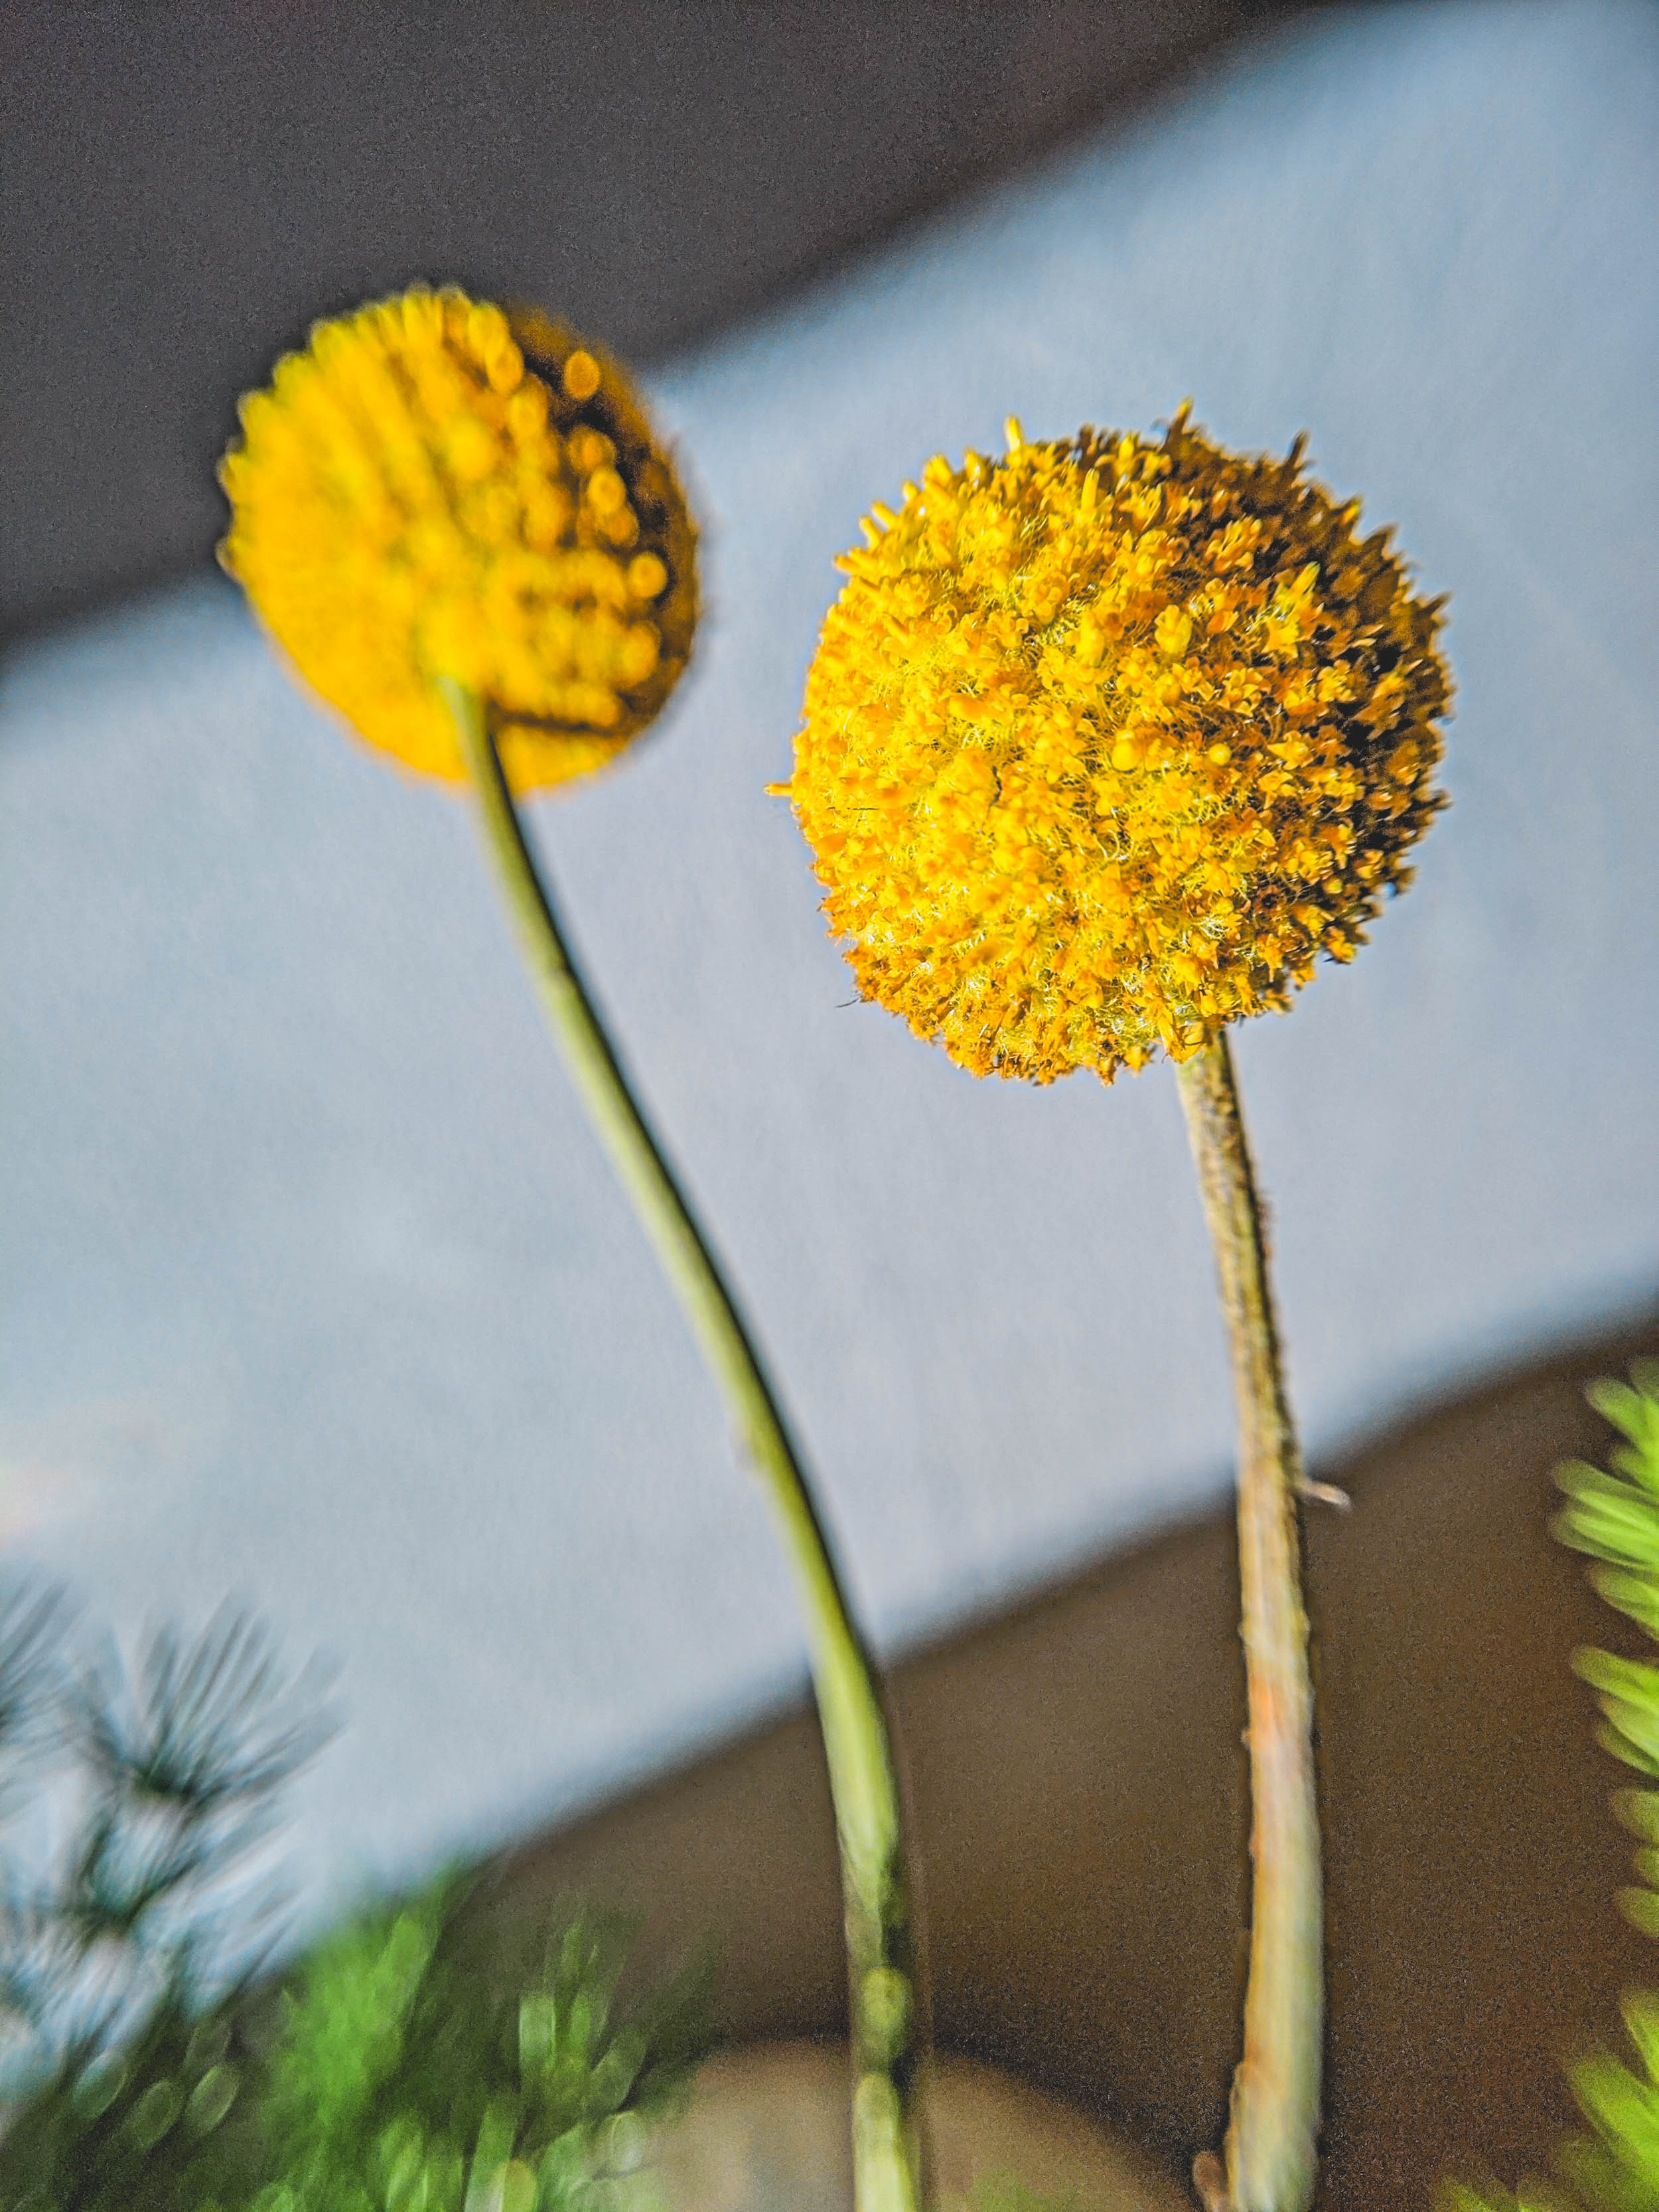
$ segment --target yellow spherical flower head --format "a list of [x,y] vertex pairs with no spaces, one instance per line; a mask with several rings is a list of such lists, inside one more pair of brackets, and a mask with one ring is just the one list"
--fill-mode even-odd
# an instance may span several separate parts
[[933,460],[895,512],[878,504],[825,623],[807,683],[790,796],[861,989],[971,1071],[1045,1080],[1086,1066],[1106,1079],[1163,1050],[1182,1060],[1237,1018],[1285,1005],[1322,952],[1350,958],[1384,891],[1408,879],[1403,859],[1443,801],[1431,786],[1449,698],[1437,605],[1415,599],[1386,532],[1357,538],[1358,501],[1340,506],[1302,476],[1300,441],[1284,462],[1227,453],[1191,428],[1183,408],[1160,443],[1085,428],[1073,441],[1027,445],[1012,422],[1006,459]]
[[301,677],[369,741],[417,771],[458,781],[465,772],[454,731],[432,679],[453,678],[484,700],[510,783],[520,791],[562,782],[607,762],[656,714],[687,663],[697,610],[694,534],[682,492],[622,371],[605,355],[540,314],[474,303],[459,292],[417,289],[313,328],[308,348],[278,362],[270,387],[243,401],[242,437],[221,465],[233,520],[219,554]]

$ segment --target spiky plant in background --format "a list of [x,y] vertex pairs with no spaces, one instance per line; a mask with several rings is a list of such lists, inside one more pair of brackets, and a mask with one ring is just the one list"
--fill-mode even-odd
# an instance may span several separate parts
[[9,2212],[204,2205],[218,2201],[255,2151],[250,2106],[241,2093],[250,2062],[240,2014],[279,1928],[280,1890],[258,1855],[272,1835],[281,1789],[333,1733],[318,1662],[289,1676],[267,1629],[228,1607],[193,1642],[167,1628],[151,1637],[130,1671],[111,1640],[76,1651],[73,1607],[63,1591],[16,1577],[0,1586],[0,1762],[7,1832],[0,1840],[0,2091],[7,2104],[0,2148],[0,2201]]
[[625,2006],[617,1998],[632,1930],[623,1920],[573,1913],[556,1929],[538,1966],[505,1972],[466,1923],[467,1877],[447,1874],[410,1901],[368,1909],[318,1946],[279,1984],[234,1990],[194,2017],[169,1994],[127,2044],[66,2062],[17,2112],[0,2148],[0,2201],[9,2212],[603,2212],[641,2167],[651,2124],[676,2104],[706,2047],[710,1975],[707,1954]]
[[[1565,2139],[1556,2153],[1557,2181],[1528,2179],[1515,2197],[1500,2189],[1453,2184],[1443,2192],[1444,2212],[1659,2212],[1659,1990],[1627,1994],[1621,2008],[1638,2062],[1634,2069],[1607,2049],[1595,2049],[1572,2065],[1570,2081],[1589,2128]],[[1659,1358],[1635,1363],[1629,1384],[1602,1379],[1589,1388],[1589,1401],[1626,1439],[1610,1454],[1610,1470],[1571,1461],[1555,1473],[1567,1501],[1552,1524],[1561,1542],[1591,1557],[1589,1578],[1597,1593],[1659,1643]],[[1619,1907],[1639,1930],[1659,1936],[1659,1666],[1588,1648],[1573,1654],[1574,1670],[1596,1690],[1601,1717],[1595,1733],[1603,1747],[1644,1777],[1647,1786],[1618,1791],[1612,1801],[1619,1820],[1642,1841],[1634,1860],[1642,1883],[1619,1892]]]
[[67,2059],[82,2060],[120,2044],[165,1996],[199,2011],[213,1993],[246,1979],[264,1959],[281,1895],[255,1856],[271,1836],[280,1789],[327,1741],[335,1724],[320,1700],[326,1669],[316,1662],[290,1678],[270,1633],[257,1620],[226,1607],[192,1643],[169,1627],[151,1636],[131,1673],[108,1638],[87,1655],[73,1649],[73,1608],[63,1591],[19,1579],[0,1586],[0,1809],[8,1818],[0,1841],[0,2001],[8,2063],[0,2086],[11,2094]]
[[278,1929],[276,1886],[249,1869],[273,1832],[281,1789],[332,1732],[315,1665],[290,1678],[262,1626],[226,1611],[193,1643],[168,1630],[153,1637],[131,1676],[110,1644],[77,1664],[71,1650],[72,1609],[61,1592],[17,1581],[0,1587],[0,1809],[11,1828],[67,1829],[58,1848],[0,1857],[0,2009],[8,2069],[0,2093],[0,2204],[6,2212],[595,2212],[637,2161],[650,2120],[674,2102],[706,2047],[712,1965],[704,1954],[659,1987],[619,2002],[631,1930],[624,1922],[571,1911],[532,1957],[490,1948],[468,1906],[471,1878],[449,1872],[409,1902],[371,1905],[279,1976],[265,1972]]

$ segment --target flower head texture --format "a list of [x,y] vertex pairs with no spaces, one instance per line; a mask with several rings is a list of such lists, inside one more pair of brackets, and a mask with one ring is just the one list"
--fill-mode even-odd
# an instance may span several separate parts
[[483,699],[509,781],[519,791],[558,783],[606,763],[657,714],[687,662],[698,609],[694,532],[676,476],[616,363],[548,319],[419,289],[313,327],[307,348],[279,362],[270,386],[242,402],[242,435],[220,469],[233,517],[219,555],[301,678],[368,740],[416,771],[459,781],[465,771],[434,678],[453,678]]
[[823,628],[807,682],[789,796],[861,989],[971,1071],[1046,1081],[1076,1069],[1139,1068],[1158,1051],[1185,1060],[1240,1017],[1285,1006],[1322,952],[1349,959],[1386,891],[1409,880],[1404,859],[1443,801],[1431,786],[1449,694],[1436,604],[1416,599],[1386,532],[1357,538],[1358,501],[1340,506],[1302,474],[1300,441],[1283,462],[1226,453],[1190,426],[1183,408],[1160,441],[1085,428],[1074,441],[1029,445],[1012,422],[1005,459],[932,460],[895,511],[878,503]]

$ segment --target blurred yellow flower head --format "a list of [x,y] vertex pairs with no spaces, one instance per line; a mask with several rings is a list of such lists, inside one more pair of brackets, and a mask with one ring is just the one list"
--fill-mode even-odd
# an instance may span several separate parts
[[860,988],[969,1070],[1045,1081],[1084,1066],[1107,1079],[1163,1051],[1185,1060],[1238,1018],[1285,1005],[1322,952],[1349,959],[1385,891],[1409,880],[1404,858],[1443,801],[1431,786],[1449,694],[1437,606],[1415,599],[1386,532],[1356,538],[1357,501],[1340,507],[1301,474],[1301,441],[1284,462],[1227,453],[1191,427],[1182,409],[1161,442],[1085,428],[1072,441],[1027,445],[1012,421],[1006,459],[933,460],[894,511],[878,503],[825,623],[807,682],[789,796]]
[[370,741],[416,771],[459,781],[465,773],[457,741],[432,679],[451,677],[483,698],[511,785],[520,791],[561,782],[606,763],[657,714],[687,662],[697,610],[694,532],[674,473],[617,364],[548,319],[419,288],[313,328],[307,348],[279,362],[270,386],[241,403],[242,435],[220,468],[233,519],[219,554],[303,679]]

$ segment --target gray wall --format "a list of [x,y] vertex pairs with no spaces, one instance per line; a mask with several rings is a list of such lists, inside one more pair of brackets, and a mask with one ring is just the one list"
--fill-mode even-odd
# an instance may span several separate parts
[[550,303],[630,357],[657,356],[726,324],[967,182],[1007,168],[1285,9],[1247,0],[416,0],[416,4],[272,6],[249,0],[0,0],[0,142],[5,145],[5,222],[0,228],[4,465],[0,473],[0,624],[14,631],[204,561],[221,526],[211,466],[234,425],[234,403],[317,318],[422,277]]

